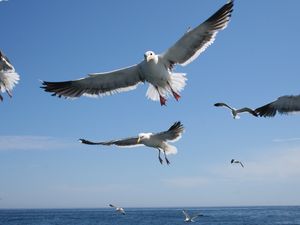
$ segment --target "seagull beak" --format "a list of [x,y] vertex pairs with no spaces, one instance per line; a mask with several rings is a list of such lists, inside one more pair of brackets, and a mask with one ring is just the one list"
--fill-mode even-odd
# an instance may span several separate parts
[[148,62],[154,58],[154,56],[152,55],[148,55],[146,58],[147,63]]
[[141,139],[140,136],[137,141],[137,144],[139,144]]

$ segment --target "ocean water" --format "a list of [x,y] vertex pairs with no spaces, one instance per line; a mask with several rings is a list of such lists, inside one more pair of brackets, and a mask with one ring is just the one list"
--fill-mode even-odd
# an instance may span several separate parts
[[[174,225],[185,224],[181,208],[126,208],[126,215],[117,214],[111,209],[24,209],[12,210],[6,209],[0,210],[0,225]],[[284,207],[233,207],[185,208],[192,214],[203,213],[204,217],[198,217],[193,224],[216,225],[300,225],[300,206],[288,206]]]

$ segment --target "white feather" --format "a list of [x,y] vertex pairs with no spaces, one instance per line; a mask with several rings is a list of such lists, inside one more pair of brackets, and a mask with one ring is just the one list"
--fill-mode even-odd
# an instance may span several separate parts
[[0,90],[1,92],[5,92],[6,90],[11,91],[18,82],[20,79],[19,75],[13,70],[9,70],[7,71],[0,71]]

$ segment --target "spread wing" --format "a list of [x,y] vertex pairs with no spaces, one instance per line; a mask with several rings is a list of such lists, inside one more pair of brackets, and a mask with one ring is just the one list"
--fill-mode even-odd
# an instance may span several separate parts
[[187,32],[171,47],[164,53],[160,56],[165,60],[170,63],[170,67],[175,64],[187,65],[195,59],[209,46],[215,41],[215,37],[219,30],[225,29],[230,19],[233,8],[233,0],[231,0],[227,3],[208,19],[204,22],[195,28]]
[[226,107],[230,109],[230,110],[234,109],[225,103],[221,103],[223,102],[219,103],[215,103],[214,106],[219,107]]
[[111,204],[109,204],[110,207],[115,208],[117,207]]
[[198,215],[193,216],[191,220],[193,220],[197,218],[198,217],[204,216],[202,214],[198,214]]
[[67,98],[74,98],[79,97],[83,95],[91,96],[104,95],[108,95],[112,94],[131,90],[135,89],[140,82],[145,82],[141,75],[138,64],[133,66],[109,72],[101,73],[89,74],[88,77],[75,80],[60,82],[53,82],[43,81],[41,89],[42,88],[47,92],[51,92],[53,96],[57,95],[59,97],[63,96]]
[[253,110],[247,107],[242,108],[235,111],[238,113],[242,113],[247,112],[251,114],[256,117],[259,115]]
[[291,95],[289,96],[283,96],[279,97],[276,101],[269,103],[263,106],[256,109],[255,108],[255,112],[260,116],[267,117],[274,117],[278,111],[281,114],[288,114],[288,113],[300,111],[300,95],[295,96]]
[[107,146],[111,145],[115,145],[121,147],[135,147],[140,146],[143,144],[138,144],[138,137],[130,137],[132,138],[128,138],[117,140],[113,140],[105,142],[94,142],[84,139],[79,139],[80,142],[84,144],[93,145],[107,145]]
[[182,210],[183,214],[185,215],[186,219],[191,219],[189,214],[184,210]]
[[181,138],[181,136],[184,130],[183,123],[182,125],[180,121],[177,122],[176,122],[166,131],[165,131],[158,133],[154,134],[153,137],[163,141],[169,140],[167,141],[176,141]]

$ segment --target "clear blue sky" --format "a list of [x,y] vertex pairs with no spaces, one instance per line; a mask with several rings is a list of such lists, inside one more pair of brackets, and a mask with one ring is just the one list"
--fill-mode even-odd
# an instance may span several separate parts
[[[40,89],[40,80],[59,81],[80,78],[91,72],[107,71],[141,62],[145,51],[150,50],[160,53],[172,45],[190,26],[194,27],[206,19],[224,4],[226,0],[163,1],[159,0],[145,1],[100,1],[96,0],[80,1],[58,1],[11,0],[0,4],[1,36],[1,49],[10,59],[21,76],[21,80],[14,90],[12,100],[5,95],[5,100],[0,105],[1,126],[0,133],[0,208],[73,207],[106,207],[109,202],[127,207],[177,206],[278,205],[300,204],[300,117],[296,115],[290,116],[279,116],[271,119],[259,118],[243,115],[240,120],[233,120],[227,110],[213,107],[214,102],[224,101],[236,107],[248,106],[255,108],[286,94],[299,94],[300,88],[299,64],[300,16],[299,12],[300,2],[296,0],[283,1],[275,0],[236,1],[231,22],[224,31],[219,32],[215,41],[197,60],[185,67],[177,66],[176,71],[187,72],[188,81],[179,103],[170,98],[167,107],[161,107],[158,102],[147,100],[145,96],[148,85],[141,85],[134,91],[96,99],[84,97],[76,100],[67,100],[54,97]],[[170,156],[171,166],[161,166],[157,159],[157,152],[149,148],[120,149],[113,147],[86,146],[78,143],[76,139],[107,140],[135,135],[140,132],[154,132],[166,129],[177,120],[182,121],[186,128],[183,138],[176,143],[178,154]],[[241,159],[245,165],[244,169],[229,164],[232,158]]]

